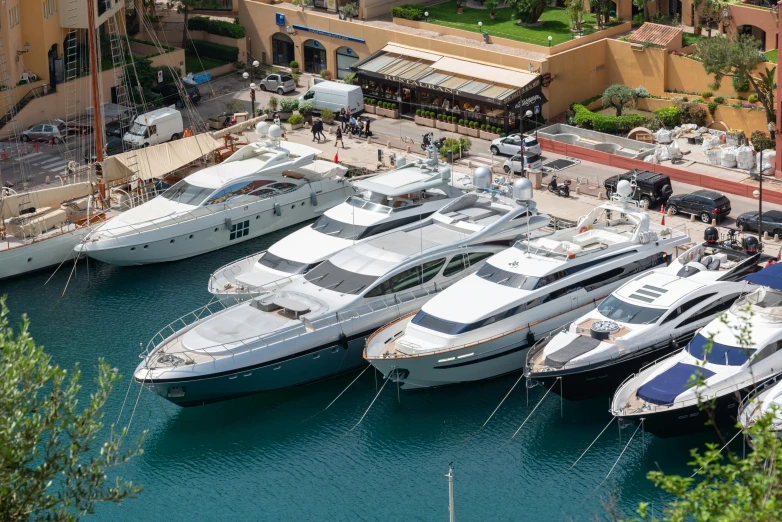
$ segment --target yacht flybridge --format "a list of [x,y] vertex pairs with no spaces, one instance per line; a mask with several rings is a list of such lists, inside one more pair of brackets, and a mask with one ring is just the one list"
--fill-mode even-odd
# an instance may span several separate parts
[[347,171],[333,163],[313,160],[320,150],[291,142],[280,143],[281,129],[261,121],[256,127],[259,137],[257,142],[244,146],[224,162],[204,169],[182,180],[154,199],[130,210],[95,229],[78,248],[94,259],[117,265],[134,265],[179,260],[248,240],[317,217],[355,192],[342,176]]
[[491,175],[487,168],[478,168],[474,175],[475,191],[450,202],[429,217],[398,229],[383,233],[341,251],[281,290],[264,294],[213,314],[209,308],[199,310],[167,327],[151,341],[133,377],[147,388],[175,403],[188,406],[302,384],[334,376],[363,365],[362,352],[367,336],[380,326],[418,309],[433,296],[480,267],[485,259],[505,248],[521,236],[547,226],[551,218],[537,213],[534,203],[522,195],[532,192],[527,179],[517,181],[511,196],[489,188]]
[[447,164],[438,163],[436,149],[432,148],[427,159],[404,165],[392,171],[354,182],[353,186],[360,191],[340,204],[328,210],[312,225],[303,228],[283,238],[265,251],[251,255],[220,268],[210,276],[208,286],[209,292],[223,299],[240,300],[277,288],[301,276],[335,253],[376,235],[426,218],[453,199],[462,195],[462,191],[450,185],[451,171]]
[[454,285],[424,305],[420,311],[388,325],[376,332],[367,344],[365,358],[385,375],[391,374],[407,388],[424,388],[489,378],[524,368],[524,351],[538,339],[589,310],[629,278],[665,263],[663,254],[690,240],[680,232],[651,223],[648,215],[629,199],[632,189],[629,182],[620,182],[615,200],[596,207],[573,228],[557,231],[549,236],[522,241],[490,258],[477,272]]
[[615,392],[611,406],[611,413],[618,418],[639,422],[643,419],[644,429],[659,436],[675,436],[706,428],[705,424],[710,417],[699,406],[706,401],[713,401],[716,423],[724,427],[735,425],[740,397],[779,374],[782,364],[782,289],[782,265],[773,265],[746,277],[746,281],[762,286],[736,301],[724,317],[717,317],[696,334],[684,349],[643,369],[626,380]]
[[540,382],[548,389],[558,378],[562,384],[553,387],[553,391],[569,399],[579,399],[612,394],[625,378],[648,363],[685,345],[699,329],[709,323],[715,315],[728,309],[747,286],[741,279],[759,269],[760,253],[733,249],[727,243],[717,243],[718,230],[710,227],[706,232],[706,242],[695,245],[674,259],[671,264],[642,274],[622,286],[591,311],[576,320],[563,330],[539,342],[527,355],[525,374],[532,382]]

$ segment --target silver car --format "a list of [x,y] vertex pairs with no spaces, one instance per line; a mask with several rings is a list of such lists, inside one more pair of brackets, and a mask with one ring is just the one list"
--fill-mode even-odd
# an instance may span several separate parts
[[[528,169],[538,170],[542,168],[542,161],[540,155],[533,152],[529,152],[525,150],[524,157],[524,166],[525,170]],[[503,168],[505,173],[509,174],[512,172],[517,173],[521,173],[522,169],[521,162],[521,154],[517,154],[505,161]]]
[[22,141],[50,141],[52,138],[55,143],[59,144],[64,142],[67,134],[66,127],[63,123],[58,123],[57,125],[49,124],[41,124],[35,125],[21,133],[21,137]]
[[262,91],[275,91],[281,95],[288,92],[294,91],[296,87],[296,83],[292,75],[287,73],[274,73],[259,81],[259,86]]

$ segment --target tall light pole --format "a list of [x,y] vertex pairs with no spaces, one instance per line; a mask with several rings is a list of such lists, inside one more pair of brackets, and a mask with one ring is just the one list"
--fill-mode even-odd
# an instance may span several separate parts
[[[753,196],[758,199],[758,236],[760,251],[763,252],[763,239],[764,233],[763,229],[762,198],[763,176],[763,152],[762,148],[759,152],[759,162],[758,166],[759,186],[758,190],[753,191]],[[769,122],[767,127],[770,133],[773,133],[775,129],[775,125],[773,122]]]
[[521,176],[525,177],[525,167],[524,144],[524,130],[523,126],[525,117],[528,119],[533,116],[532,110],[527,110],[521,117],[520,133],[521,145],[520,151],[521,159]]

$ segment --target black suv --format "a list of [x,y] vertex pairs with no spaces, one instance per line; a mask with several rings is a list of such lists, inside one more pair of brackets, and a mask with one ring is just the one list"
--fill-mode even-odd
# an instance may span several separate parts
[[[185,103],[182,98],[176,85],[172,83],[170,84],[157,85],[151,89],[153,92],[162,96],[164,106],[169,106],[173,104],[178,108],[181,109],[185,107]],[[182,78],[182,84],[191,102],[195,104],[201,100],[201,96],[196,84]]]
[[666,206],[666,210],[672,215],[682,212],[697,216],[703,223],[710,223],[715,219],[719,222],[731,212],[731,205],[729,199],[722,194],[718,192],[710,190],[699,190],[689,194],[671,196],[668,200]]
[[607,197],[611,197],[616,191],[617,184],[621,180],[626,180],[632,183],[635,181],[635,190],[630,198],[646,203],[649,208],[655,203],[660,202],[664,203],[672,196],[672,190],[670,178],[668,176],[647,171],[632,170],[620,175],[609,177],[604,183]]

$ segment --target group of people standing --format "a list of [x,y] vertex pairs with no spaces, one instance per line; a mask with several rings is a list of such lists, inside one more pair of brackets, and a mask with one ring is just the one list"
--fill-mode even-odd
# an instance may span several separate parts
[[[338,125],[335,132],[335,147],[341,144],[344,149],[343,134],[347,133],[358,138],[371,136],[370,125],[371,121],[367,118],[357,118],[352,115],[349,108],[346,109],[342,108],[338,116]],[[312,124],[313,141],[320,143],[321,139],[326,140],[324,132],[324,123],[320,117]]]

